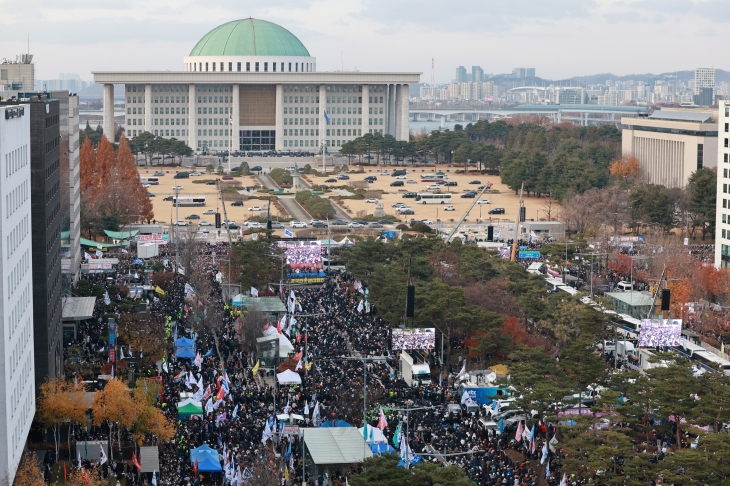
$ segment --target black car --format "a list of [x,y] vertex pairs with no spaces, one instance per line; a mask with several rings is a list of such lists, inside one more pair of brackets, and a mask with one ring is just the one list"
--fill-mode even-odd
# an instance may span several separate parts
[[448,181],[443,184],[448,187],[453,187],[458,185],[457,182],[453,181]]
[[503,208],[493,208],[488,211],[488,214],[505,214],[505,209]]
[[[313,223],[310,225],[314,228],[325,228],[328,226],[327,223],[319,221]],[[334,222],[333,223],[334,225]]]
[[333,178],[331,178],[324,181],[327,183],[334,183],[338,182],[338,180]]
[[363,220],[353,220],[354,223],[363,224],[361,225],[367,226],[368,224],[368,222]]
[[365,177],[364,181],[371,183],[377,180],[377,177],[375,176],[367,176],[369,177]]
[[[241,227],[234,223],[230,223],[232,224],[227,225],[227,229],[234,230],[241,229],[239,228]],[[224,228],[226,228],[226,225],[223,225]]]
[[408,192],[402,195],[403,198],[415,198],[417,197],[417,193],[413,192]]
[[174,196],[170,195],[171,196],[165,196],[167,197],[163,198],[163,201],[172,201],[174,200]]
[[461,195],[461,198],[475,198],[476,196],[476,192],[468,192]]
[[393,222],[389,220],[380,220],[376,222],[379,224],[386,225],[394,224],[393,223]]
[[156,195],[150,192],[148,192],[147,195],[149,197],[155,197]]
[[211,180],[206,182],[206,185],[216,185],[216,181],[215,180]]
[[346,226],[347,224],[348,223],[342,220],[337,219],[330,223],[332,225],[339,226],[343,225]]
[[390,175],[393,177],[401,176],[405,176],[407,175],[407,171],[405,170],[394,170]]
[[342,180],[348,180],[350,179],[349,176],[342,174],[341,174],[337,176],[337,179]]
[[400,180],[398,180],[391,183],[390,184],[391,187],[400,187],[404,186],[404,181]]
[[250,171],[255,172],[259,172],[263,170],[261,166],[255,166],[250,168]]
[[404,209],[400,211],[399,210],[399,214],[404,215],[411,215],[415,214],[413,210],[411,209]]
[[372,223],[368,226],[370,226],[370,228],[384,228],[384,225],[380,223]]
[[481,181],[477,180],[473,180],[468,183],[471,184],[476,185],[481,184]]
[[243,201],[242,200],[238,200],[231,203],[231,206],[240,207],[244,205]]

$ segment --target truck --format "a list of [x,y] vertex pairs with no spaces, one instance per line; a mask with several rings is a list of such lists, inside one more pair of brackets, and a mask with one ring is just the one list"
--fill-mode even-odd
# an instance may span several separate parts
[[400,372],[403,379],[411,387],[419,386],[421,384],[431,384],[431,375],[429,366],[419,354],[415,354],[415,358],[409,352],[404,350],[400,356]]
[[459,395],[462,396],[466,392],[472,400],[482,405],[491,404],[494,399],[506,399],[509,395],[509,391],[507,388],[499,387],[495,387],[475,386],[468,383],[464,383],[459,388]]
[[137,248],[138,252],[138,257],[142,259],[146,259],[155,257],[159,255],[158,245],[154,243],[150,243],[148,244],[138,244]]

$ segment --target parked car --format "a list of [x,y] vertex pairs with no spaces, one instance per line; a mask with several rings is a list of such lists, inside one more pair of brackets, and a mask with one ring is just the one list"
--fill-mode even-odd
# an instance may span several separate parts
[[233,180],[233,177],[231,176],[224,176],[223,175],[222,180]]
[[418,181],[411,179],[409,179],[405,182],[408,184],[416,184],[417,182]]
[[346,226],[347,224],[345,221],[338,219],[336,220],[335,220],[330,223],[331,225],[340,226]]
[[[222,227],[231,230],[236,230],[240,228],[238,225],[232,222],[231,223],[222,225]],[[257,227],[262,228],[261,224]]]
[[380,223],[374,222],[376,223],[370,223],[369,227],[372,228],[384,228],[384,225]]
[[391,187],[400,187],[404,186],[404,182],[401,180],[397,180],[391,183],[390,184]]
[[378,203],[378,199],[376,198],[370,198],[366,200],[366,203]]
[[211,180],[206,182],[206,185],[216,185],[216,181],[215,180]]
[[154,173],[154,176],[159,177],[165,176],[165,173],[161,171],[158,171]]
[[249,208],[248,211],[260,211],[264,210],[264,208],[260,206],[253,206]]
[[390,175],[390,172],[388,170],[384,170],[380,172],[379,171],[379,175],[386,176]]
[[376,222],[379,224],[385,225],[389,225],[393,224],[393,222],[389,220],[380,220]]
[[370,183],[371,183],[377,180],[377,177],[375,176],[368,176],[364,178],[364,180]]
[[314,223],[310,223],[313,228],[324,228],[328,227],[327,223],[320,221],[318,221]]
[[185,217],[185,219],[190,220],[196,220],[200,219],[200,216],[196,214],[190,214]]
[[491,204],[490,200],[480,200],[476,203],[479,204]]
[[180,220],[176,222],[175,225],[180,226],[189,226],[189,223],[186,221],[182,221]]
[[347,175],[343,174],[339,174],[337,177],[337,179],[342,180],[348,180],[351,178]]
[[448,187],[454,187],[458,185],[456,181],[445,181],[444,185]]
[[334,178],[330,178],[330,179],[325,180],[325,183],[334,183],[338,182],[338,180]]
[[193,172],[189,175],[192,176],[200,176],[203,175],[199,172]]
[[413,210],[409,208],[399,208],[397,211],[398,214],[407,215],[411,215],[415,214]]
[[505,214],[505,209],[503,208],[493,208],[488,211],[488,214]]
[[172,188],[174,190],[183,190],[184,188],[183,186],[177,185]]
[[174,200],[174,196],[170,195],[171,196],[165,196],[167,197],[163,198],[163,201],[172,201]]
[[402,202],[396,202],[391,205],[391,207],[396,208],[401,207],[405,207],[407,206],[406,203]]
[[286,227],[280,222],[276,221],[272,221],[270,222],[271,226],[271,229],[283,229]]
[[303,222],[299,221],[292,221],[289,225],[293,228],[307,228],[307,224]]
[[249,229],[254,228],[260,229],[265,227],[262,224],[256,221],[248,221],[244,223],[244,226],[248,227]]
[[263,170],[261,166],[255,166],[250,168],[250,171],[255,172],[261,172]]
[[461,198],[475,198],[477,193],[472,191],[468,192],[467,192],[461,195]]
[[151,186],[151,184],[142,184],[142,187],[145,188],[150,188]]
[[208,209],[202,212],[204,213],[202,214],[206,215],[215,214],[216,212],[216,210],[212,209]]
[[153,193],[149,192],[147,192],[147,196],[150,197],[155,197],[157,196]]
[[244,204],[242,200],[238,200],[231,203],[232,208],[233,207],[242,207]]
[[198,223],[199,226],[213,226],[213,223],[212,223],[208,221],[203,220]]
[[482,183],[480,182],[482,181],[477,180],[473,180],[468,183],[471,184],[477,185]]
[[181,171],[183,172],[177,172],[174,177],[176,179],[190,178],[189,177],[189,172],[185,171]]
[[449,205],[444,208],[444,211],[455,211],[455,207],[453,205]]
[[427,186],[426,190],[440,190],[441,188],[441,186],[437,184],[435,184]]
[[352,222],[347,225],[350,228],[361,228],[366,227],[360,223],[356,222]]
[[396,179],[400,179],[404,180],[408,178],[407,177],[404,173],[404,175],[400,175],[396,176]]
[[416,198],[417,194],[416,192],[407,192],[402,195],[403,198]]

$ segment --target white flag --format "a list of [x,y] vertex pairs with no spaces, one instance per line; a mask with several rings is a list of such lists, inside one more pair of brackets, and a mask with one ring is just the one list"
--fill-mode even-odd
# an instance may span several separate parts
[[295,370],[296,371],[298,371],[303,368],[302,361],[301,359],[300,359],[297,364]]
[[213,413],[214,409],[213,404],[212,397],[207,400],[205,407],[205,412],[209,414],[212,413]]
[[107,457],[105,453],[104,449],[102,445],[100,445],[100,464],[103,464],[107,462]]
[[251,287],[250,292],[251,296],[256,297],[258,297],[258,291],[255,287]]
[[310,411],[309,408],[309,404],[306,402],[305,401],[304,411],[303,411],[305,418],[308,418],[309,416]]
[[158,486],[157,485],[156,471],[153,471],[153,475],[151,484],[154,486]]
[[364,303],[361,299],[357,308],[357,312],[360,313],[364,308]]
[[458,378],[466,374],[466,360],[464,360],[463,365],[461,370],[457,376],[457,378]]
[[548,456],[548,446],[547,442],[545,442],[542,449],[542,456],[540,460],[540,464],[543,465]]
[[108,291],[105,291],[104,297],[104,301],[105,305],[109,305],[111,301],[109,296]]

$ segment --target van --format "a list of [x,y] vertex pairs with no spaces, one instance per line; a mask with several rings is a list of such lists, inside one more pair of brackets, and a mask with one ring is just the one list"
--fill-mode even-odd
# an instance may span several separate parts
[[183,171],[181,172],[177,172],[174,177],[176,179],[180,179],[189,178],[189,172]]
[[405,170],[394,170],[390,175],[393,177],[401,176],[405,176],[407,175],[407,171]]
[[617,284],[616,288],[621,291],[629,291],[633,290],[633,283],[631,282],[621,281]]

